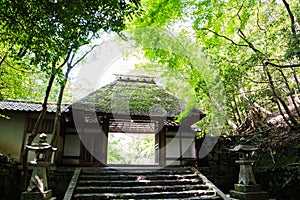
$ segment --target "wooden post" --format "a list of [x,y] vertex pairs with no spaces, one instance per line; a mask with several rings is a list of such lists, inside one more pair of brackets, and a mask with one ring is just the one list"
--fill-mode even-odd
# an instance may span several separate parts
[[164,124],[165,123],[161,120],[159,121],[158,122],[158,127],[159,133],[158,131],[159,137],[158,135],[159,139],[159,165],[162,166],[166,166],[166,136],[165,138],[166,130]]
[[107,164],[107,159],[108,145],[108,141],[109,125],[109,118],[105,116],[103,119],[102,128],[104,134],[101,134],[101,163],[105,165]]

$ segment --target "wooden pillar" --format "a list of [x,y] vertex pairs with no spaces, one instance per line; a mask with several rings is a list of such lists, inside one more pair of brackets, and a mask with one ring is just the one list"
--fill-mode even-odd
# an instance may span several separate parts
[[179,133],[179,147],[180,157],[179,158],[180,162],[180,166],[184,165],[183,164],[183,156],[181,155],[183,155],[182,140],[182,130],[180,130]]
[[155,164],[159,164],[159,132],[155,134]]
[[[83,143],[82,139],[81,137],[80,148],[80,160],[79,164],[82,166],[88,165],[89,164],[89,160],[88,156],[90,155],[88,152],[88,151],[85,147]],[[84,129],[82,124],[81,127],[77,127],[79,130],[80,128],[80,133],[84,133]]]
[[108,145],[108,141],[109,125],[109,118],[107,118],[106,115],[103,119],[102,124],[102,129],[104,134],[101,134],[101,160],[102,164],[107,164],[107,159]]
[[166,166],[166,139],[165,135],[166,133],[166,129],[164,125],[164,122],[160,120],[159,122],[158,120],[158,127],[159,133],[158,131],[159,145],[159,165],[162,166]]
[[57,137],[57,141],[56,144],[57,150],[54,155],[55,155],[54,159],[54,163],[57,164],[62,164],[63,162],[63,153],[64,147],[63,149],[65,135],[66,123],[66,119],[65,121],[66,115],[64,114],[63,113],[60,120],[61,126],[60,124],[60,129],[59,133]]

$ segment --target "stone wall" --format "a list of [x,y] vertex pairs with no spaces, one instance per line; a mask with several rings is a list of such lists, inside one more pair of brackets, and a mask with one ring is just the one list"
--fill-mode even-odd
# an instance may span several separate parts
[[[233,146],[237,144],[237,137],[218,137],[218,141],[210,153],[204,158],[198,161],[198,167],[201,172],[211,181],[224,192],[228,193],[230,189],[232,189],[234,184],[238,181],[239,166],[235,162],[237,155],[229,150]],[[198,142],[199,143],[203,142],[200,139]]]
[[[8,157],[7,157],[0,153],[0,195],[1,193],[0,199],[7,200],[15,200],[20,199],[20,179],[21,175],[20,164],[16,162],[10,161]],[[66,190],[69,184],[73,174],[75,168],[71,167],[72,168],[64,167],[52,167],[49,171],[48,182],[48,186],[52,191],[52,196],[58,199],[63,199]],[[28,177],[29,179],[32,172],[32,169],[29,169]]]
[[[256,181],[262,186],[262,190],[267,191],[271,198],[280,199],[300,199],[300,165],[299,160],[300,148],[299,146],[291,145],[288,149],[280,148],[278,149],[277,154],[281,154],[281,160],[283,156],[287,157],[287,162],[294,162],[287,165],[274,167],[269,165],[266,166],[265,162],[269,162],[270,156],[260,156],[261,161],[254,163],[253,169]],[[235,136],[229,137],[219,137],[218,141],[210,153],[205,158],[198,161],[198,167],[201,172],[220,189],[227,194],[231,190],[238,181],[239,167],[235,162],[238,158],[237,154],[228,150],[239,143],[239,137]],[[201,140],[197,141],[198,145],[201,145]]]
[[272,169],[264,170],[260,170],[258,169],[254,170],[256,178],[256,181],[261,184],[263,188],[264,188],[268,191],[270,196],[277,199],[289,199],[293,200],[300,199],[300,165],[298,164],[296,165],[291,165],[284,167],[271,170]]
[[20,199],[20,191],[19,187],[20,179],[20,170],[18,169],[18,165],[16,162],[10,161],[8,157],[7,157],[2,154],[0,154],[0,195],[0,199],[7,200],[13,200]]

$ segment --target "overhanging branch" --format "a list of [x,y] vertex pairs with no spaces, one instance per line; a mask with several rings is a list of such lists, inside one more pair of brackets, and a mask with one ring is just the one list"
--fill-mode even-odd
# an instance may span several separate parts
[[267,61],[266,63],[265,61],[265,65],[269,65],[280,68],[289,68],[300,67],[300,64],[296,64],[286,65],[281,65],[273,63]]
[[288,13],[290,17],[291,25],[291,30],[294,35],[296,35],[296,30],[295,26],[296,27],[295,23],[295,19],[293,14],[290,8],[288,2],[287,4],[286,0],[282,0]]
[[261,53],[261,51],[256,48],[255,47],[251,42],[247,40],[245,35],[242,31],[241,29],[237,30],[239,31],[239,36],[249,45],[245,45],[251,48],[255,53]]
[[201,30],[205,30],[210,32],[220,37],[224,38],[229,41],[233,44],[237,46],[248,47],[248,45],[243,44],[239,44],[235,42],[231,39],[226,36],[220,34],[210,29],[206,28],[201,28]]
[[[80,62],[90,53],[95,49],[93,48],[95,48],[101,44],[96,44],[98,45],[93,45],[90,49],[83,54],[82,57],[77,60],[72,66],[74,67]],[[73,61],[72,59],[71,63]]]

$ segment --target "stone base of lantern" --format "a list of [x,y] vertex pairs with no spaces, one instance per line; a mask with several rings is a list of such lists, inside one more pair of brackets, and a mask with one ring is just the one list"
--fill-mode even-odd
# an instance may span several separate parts
[[230,190],[230,197],[241,200],[254,200],[252,199],[259,200],[267,200],[268,198],[268,193],[264,191],[261,191],[261,188],[259,184],[253,185],[249,185],[235,184],[234,187],[235,190]]
[[52,191],[50,190],[48,190],[43,193],[39,192],[40,191],[36,192],[22,192],[21,196],[21,200],[54,200],[57,198],[53,197],[52,196]]

